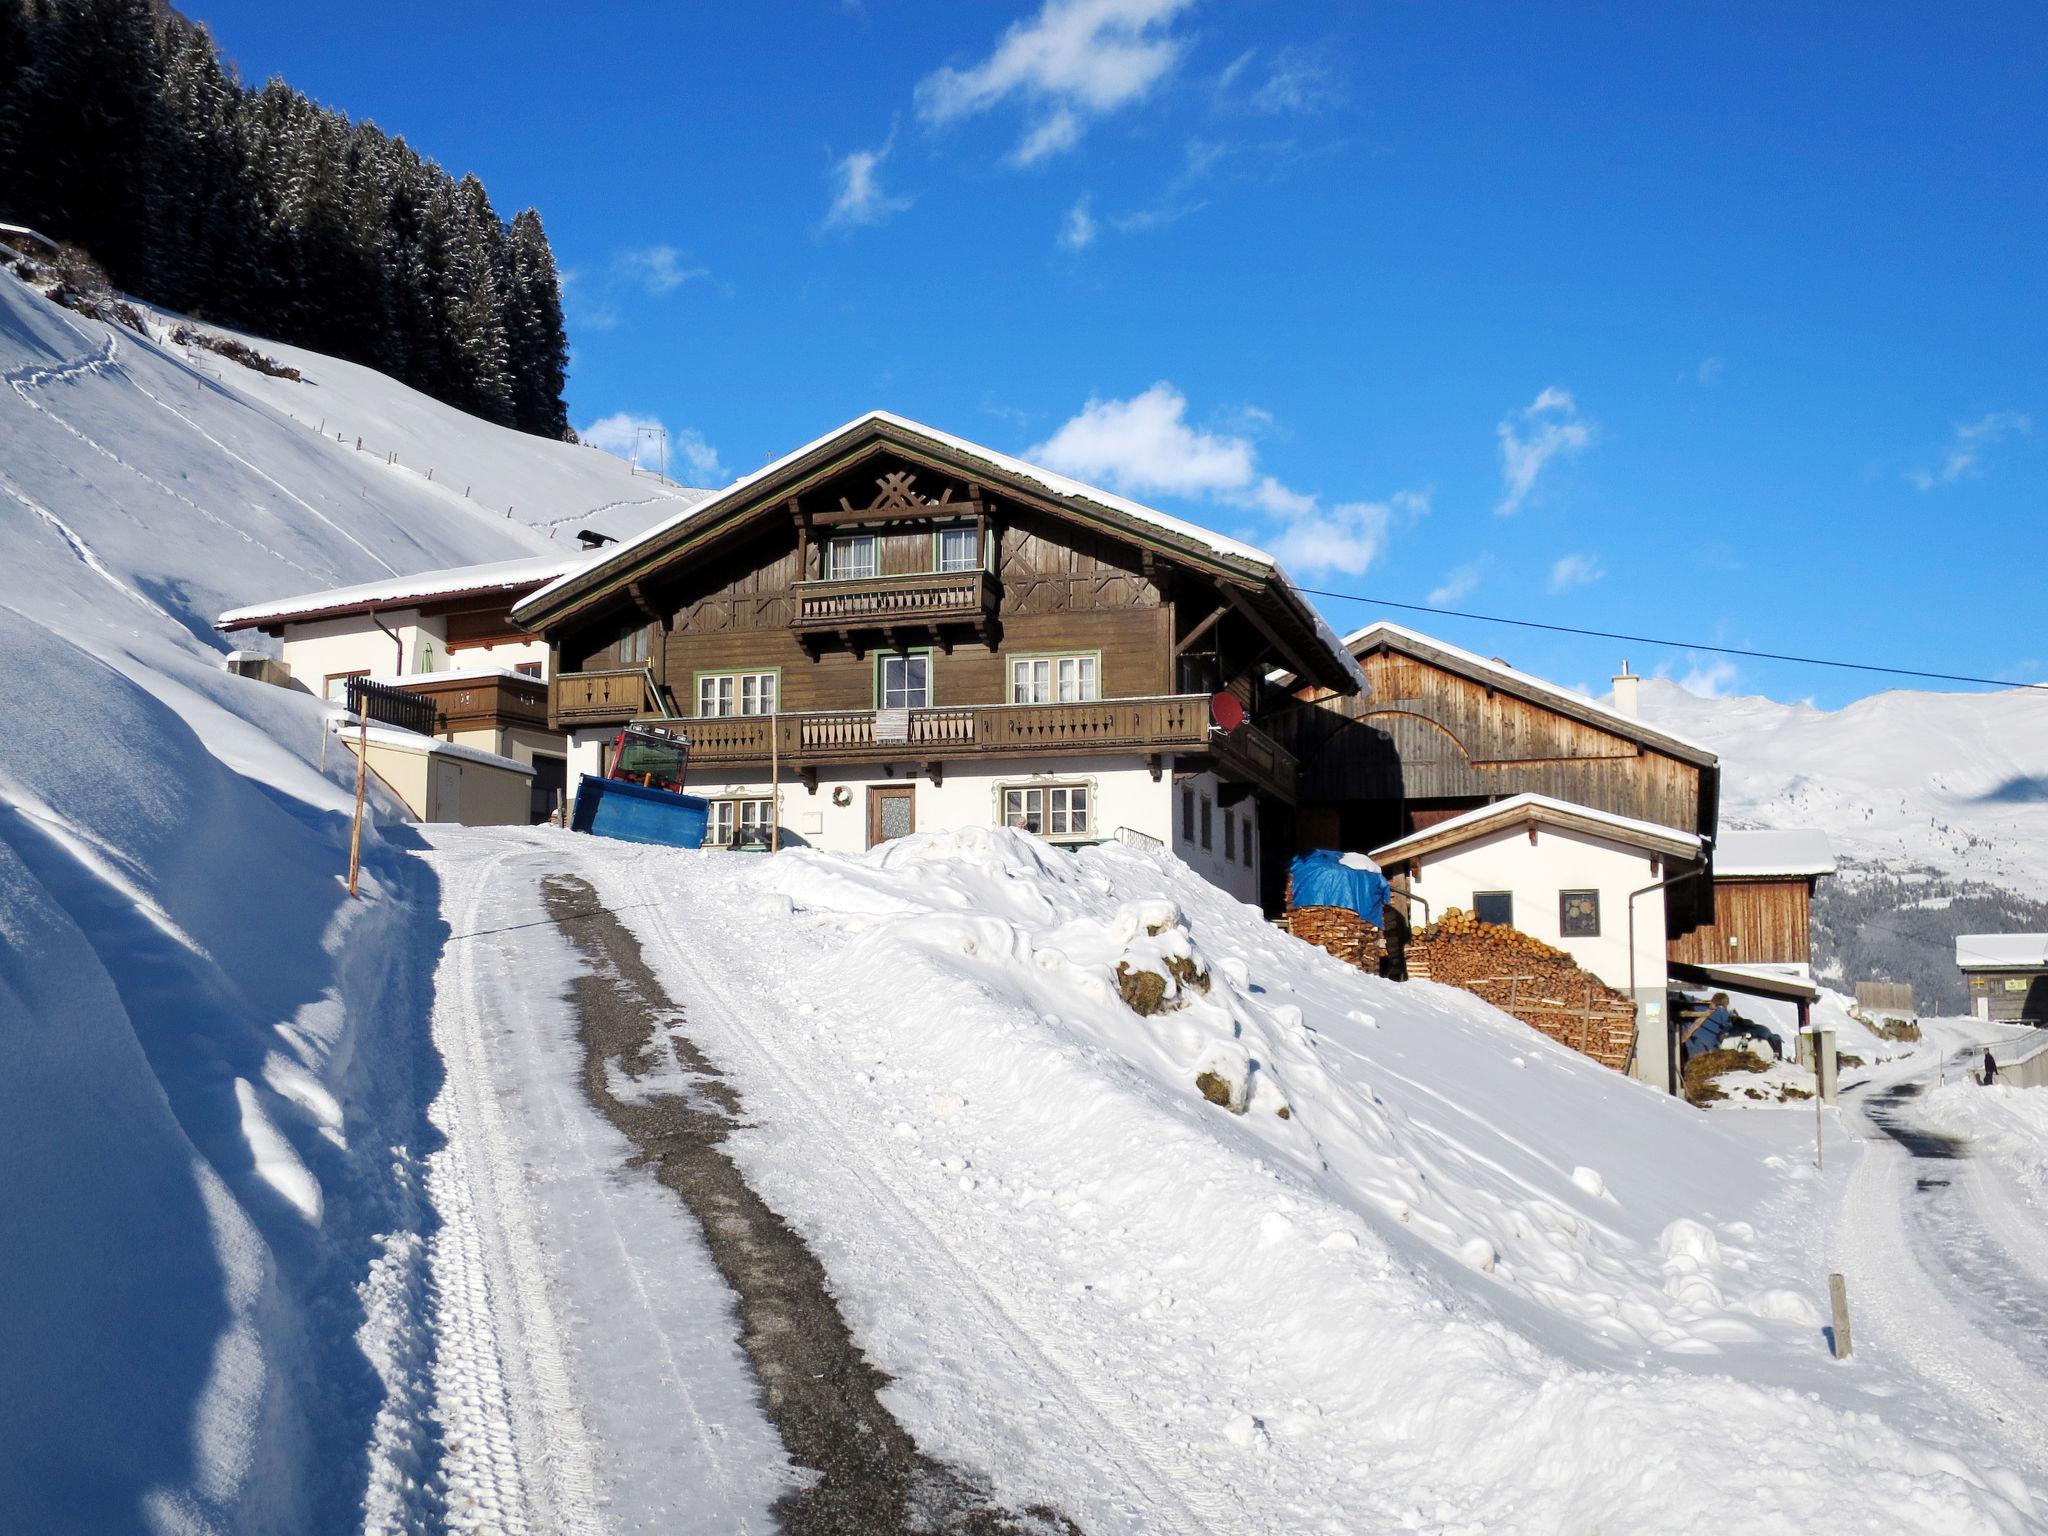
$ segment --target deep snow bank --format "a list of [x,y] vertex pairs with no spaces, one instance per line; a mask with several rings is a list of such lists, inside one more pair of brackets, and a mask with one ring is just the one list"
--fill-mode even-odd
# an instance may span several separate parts
[[[723,1037],[750,1104],[773,1108],[735,1146],[775,1202],[810,1235],[860,1320],[864,1344],[902,1383],[894,1406],[938,1454],[990,1470],[1007,1498],[1053,1497],[1091,1529],[1143,1529],[1160,1514],[1117,1503],[1112,1485],[1148,1466],[1164,1487],[1207,1489],[1180,1523],[1206,1529],[1722,1530],[1729,1512],[1728,1467],[1740,1467],[1744,1529],[2012,1529],[2024,1524],[2022,1487],[1839,1406],[1857,1399],[1819,1342],[1815,1275],[1764,1246],[1745,1216],[1810,1177],[1686,1109],[1564,1051],[1462,992],[1367,979],[1276,931],[1166,857],[1106,846],[1071,856],[1017,833],[974,831],[906,838],[857,859],[796,850],[762,863],[640,852],[618,856],[648,887],[620,913],[656,939],[672,925],[721,926],[719,978],[733,1018]],[[1059,1364],[1078,1398],[1118,1405],[1121,1445],[1046,1411],[1047,1378],[1031,1360]],[[1125,1004],[1117,969],[1176,960],[1166,1010],[1142,1017]],[[978,1285],[1019,1337],[990,1339]],[[1204,1072],[1223,1078],[1239,1114],[1197,1089]],[[945,1280],[935,1245],[978,1281]]]
[[[364,1309],[355,1289],[377,1260],[405,1268],[403,1234],[421,1221],[409,1171],[423,1144],[435,1070],[419,1049],[435,893],[374,827],[368,837],[368,900],[350,904],[340,886],[350,794],[340,752],[322,773],[322,709],[316,700],[224,675],[212,617],[234,603],[414,570],[560,549],[541,531],[331,441],[237,388],[235,368],[207,355],[219,378],[147,339],[70,315],[0,276],[0,1170],[0,1525],[10,1530],[334,1530],[358,1524],[372,1420],[403,1384],[384,1380],[354,1340]],[[588,476],[532,510],[536,522],[584,511],[629,481],[622,465],[554,443],[535,446]],[[407,412],[420,397],[374,375],[332,379],[323,367],[300,390]],[[453,422],[447,452],[519,466],[535,456],[513,433]]]

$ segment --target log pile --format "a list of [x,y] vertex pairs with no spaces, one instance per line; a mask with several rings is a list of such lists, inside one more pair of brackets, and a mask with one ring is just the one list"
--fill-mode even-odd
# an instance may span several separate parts
[[1288,929],[1294,935],[1369,973],[1377,974],[1382,952],[1381,931],[1349,908],[1329,906],[1290,906],[1287,915]]
[[1580,968],[1571,956],[1511,927],[1483,923],[1464,910],[1454,908],[1409,939],[1405,953],[1409,979],[1440,981],[1474,993],[1549,1037],[1618,1071],[1626,1068],[1634,1036],[1636,1010],[1631,999]]

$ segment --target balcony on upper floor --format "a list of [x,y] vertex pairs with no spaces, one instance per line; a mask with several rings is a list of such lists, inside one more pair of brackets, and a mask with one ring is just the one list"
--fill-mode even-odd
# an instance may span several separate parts
[[829,634],[856,643],[860,635],[878,635],[893,645],[912,635],[929,635],[947,649],[946,633],[952,627],[969,626],[985,644],[993,634],[1000,586],[985,569],[955,571],[848,576],[794,582],[795,614],[791,626],[808,645]]

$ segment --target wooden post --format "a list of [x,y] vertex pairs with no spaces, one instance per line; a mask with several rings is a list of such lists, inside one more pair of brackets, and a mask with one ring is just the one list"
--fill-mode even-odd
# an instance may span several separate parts
[[1853,1353],[1845,1278],[1842,1273],[1831,1273],[1829,1281],[1830,1296],[1833,1321],[1834,1358],[1848,1359]]
[[779,714],[772,711],[769,720],[771,739],[771,852],[779,852],[781,806],[780,793]]
[[[1822,1090],[1821,1033],[1817,1028],[1811,1032],[1813,1066],[1816,1078],[1816,1087],[1813,1095],[1816,1108],[1816,1169],[1824,1169],[1824,1110],[1825,1098]],[[1840,1277],[1836,1276],[1834,1282],[1839,1282]]]
[[361,832],[365,805],[367,768],[367,699],[358,700],[360,706],[359,721],[358,769],[356,784],[354,814],[350,846],[348,890],[352,898],[358,895]]

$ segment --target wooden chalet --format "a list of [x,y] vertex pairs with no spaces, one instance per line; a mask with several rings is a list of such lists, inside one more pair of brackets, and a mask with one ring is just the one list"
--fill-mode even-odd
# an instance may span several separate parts
[[1171,845],[1228,889],[1256,893],[1260,806],[1292,807],[1299,792],[1297,762],[1261,725],[1270,707],[1287,702],[1265,679],[1280,667],[1338,699],[1358,692],[1362,677],[1337,640],[1268,556],[1151,509],[892,415],[873,412],[809,444],[520,602],[513,617],[547,640],[551,719],[571,740],[572,767],[597,772],[602,743],[628,721],[664,720],[689,735],[692,791],[714,800],[713,836],[776,816],[787,840],[858,849],[914,829],[1012,824],[1072,843],[1112,837]]
[[1960,935],[1956,941],[1956,963],[1968,986],[1971,1016],[1985,1021],[2048,1024],[2048,933]]

